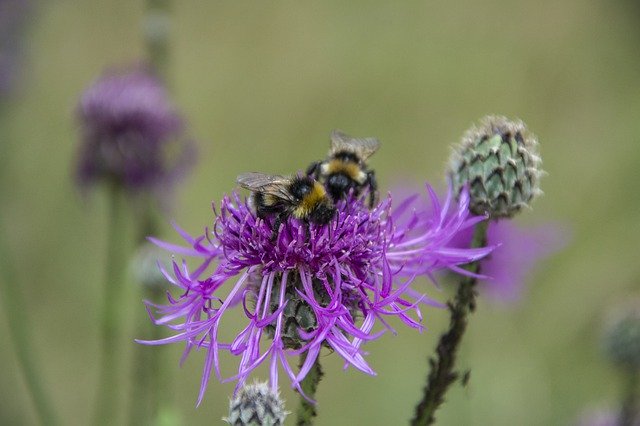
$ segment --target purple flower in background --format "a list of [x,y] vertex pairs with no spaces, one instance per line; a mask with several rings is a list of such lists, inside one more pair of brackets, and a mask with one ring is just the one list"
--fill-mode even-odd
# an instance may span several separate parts
[[130,191],[154,189],[162,193],[190,168],[195,157],[193,143],[183,137],[183,123],[169,99],[165,88],[155,76],[141,69],[123,73],[111,72],[96,80],[82,95],[78,108],[78,114],[82,128],[82,142],[80,146],[77,169],[77,179],[81,187],[89,187],[100,181],[110,181]]
[[[480,281],[480,291],[488,297],[497,301],[507,303],[517,302],[522,297],[527,279],[539,261],[564,248],[568,237],[566,230],[558,224],[551,223],[535,226],[520,226],[508,220],[490,222],[487,237],[488,244],[496,244],[495,250],[481,262],[481,270],[483,275],[490,277],[490,280]],[[472,229],[458,234],[453,246],[458,247],[468,247],[472,238]]]
[[[600,408],[591,408],[583,411],[574,425],[578,426],[617,426],[623,424],[619,410]],[[640,426],[640,421],[636,420],[632,420],[629,426]]]
[[[202,400],[212,369],[221,380],[220,356],[223,351],[239,358],[237,374],[225,380],[238,380],[238,390],[255,368],[264,362],[270,366],[270,383],[273,390],[277,390],[280,367],[290,379],[294,387],[300,391],[300,383],[313,365],[323,347],[329,348],[344,358],[345,364],[368,374],[376,374],[365,360],[362,345],[381,336],[387,330],[394,332],[385,318],[395,317],[409,327],[422,330],[420,305],[437,303],[412,288],[415,278],[446,268],[465,273],[459,266],[487,255],[493,248],[470,249],[452,248],[451,243],[459,233],[472,227],[485,217],[472,217],[468,211],[469,196],[464,192],[459,204],[454,204],[450,193],[442,207],[432,189],[427,188],[433,207],[427,212],[419,209],[418,194],[410,197],[392,209],[391,196],[369,211],[362,199],[352,197],[338,203],[336,217],[327,225],[307,224],[289,217],[274,239],[271,220],[259,220],[247,203],[236,194],[223,198],[212,229],[195,238],[178,229],[188,248],[154,240],[156,244],[174,253],[200,259],[193,268],[174,262],[172,273],[163,271],[166,277],[179,291],[177,298],[170,297],[168,306],[148,304],[161,315],[153,320],[158,325],[165,325],[177,333],[163,340],[139,342],[154,345],[181,342],[186,344],[183,360],[193,348],[207,351],[198,403]],[[247,324],[228,342],[221,335],[230,335],[227,328],[220,332],[224,314],[237,304],[243,310]],[[287,357],[305,353],[307,359],[298,372],[293,371]],[[215,265],[212,272],[206,272],[210,265]]]
[[21,60],[21,55],[20,53],[22,40],[21,35],[30,8],[28,0],[0,0],[0,99],[11,92],[15,84],[18,77],[18,71]]
[[[564,248],[569,238],[569,232],[566,227],[558,223],[552,222],[531,226],[519,225],[512,220],[499,220],[490,222],[487,238],[489,245],[495,245],[495,250],[481,262],[481,274],[488,278],[479,280],[479,288],[482,294],[494,301],[507,304],[519,301],[526,289],[527,280],[539,262]],[[464,248],[469,247],[473,234],[472,227],[457,233],[451,243],[452,247]],[[394,185],[398,189],[394,193],[406,194],[410,184]],[[432,214],[430,208],[427,203],[421,202],[420,208]]]

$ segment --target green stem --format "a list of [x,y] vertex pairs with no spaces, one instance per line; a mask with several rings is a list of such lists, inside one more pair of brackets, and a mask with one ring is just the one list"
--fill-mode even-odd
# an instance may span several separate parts
[[[444,396],[450,386],[459,376],[459,372],[454,370],[457,352],[467,326],[467,316],[475,310],[476,285],[477,279],[465,275],[460,282],[454,301],[448,303],[450,314],[450,322],[448,331],[441,336],[436,351],[436,356],[429,359],[430,369],[422,399],[416,407],[414,417],[410,423],[414,426],[423,426],[435,423],[435,413],[444,400]],[[488,221],[484,220],[476,225],[471,245],[472,248],[484,247],[486,243],[486,236]],[[470,264],[467,268],[470,272],[479,273],[481,264],[477,261]]]
[[[27,305],[23,297],[21,285],[17,280],[15,266],[11,257],[10,245],[6,231],[3,216],[0,214],[0,294],[8,325],[11,342],[15,350],[19,366],[25,381],[27,389],[32,399],[41,424],[46,425],[55,425],[59,424],[57,417],[50,400],[41,383],[41,374],[34,350],[31,346],[32,338],[30,331],[29,319],[27,315]],[[0,180],[3,184],[8,181],[4,174],[10,155],[3,155],[1,161]],[[1,200],[0,205],[5,205],[7,194],[7,186],[3,185],[0,189]],[[0,117],[5,118],[9,108],[7,103],[0,102]],[[2,140],[6,154],[10,148],[6,140]],[[1,119],[0,129],[6,128],[7,123]]]
[[[130,406],[129,425],[160,424],[160,416],[164,411],[169,410],[171,405],[169,393],[170,389],[169,376],[165,367],[166,363],[165,357],[167,347],[151,347],[140,345],[136,345],[133,362],[135,378]],[[137,325],[137,336],[148,336],[150,332],[152,341],[163,338],[162,328],[151,323],[147,317]],[[144,288],[144,298],[155,303],[166,301],[166,294],[162,288]]]
[[43,425],[57,425],[58,421],[52,406],[40,382],[41,375],[35,357],[35,353],[31,346],[31,340],[30,329],[26,312],[26,304],[23,297],[20,286],[16,279],[4,230],[0,228],[0,258],[2,274],[0,278],[0,292],[9,327],[10,336],[15,349],[17,358],[29,392],[33,400],[38,415]]
[[638,417],[638,404],[640,397],[640,378],[637,371],[633,368],[631,368],[624,371],[625,389],[623,397],[623,403],[621,412],[620,425],[623,426],[632,426],[636,424],[636,420]]
[[[309,372],[305,377],[301,383],[301,389],[306,396],[311,399],[315,399],[317,388],[323,374],[319,361],[317,359]],[[300,395],[300,403],[297,412],[297,426],[312,425],[313,421],[317,414],[315,405]],[[302,367],[307,357],[307,351],[300,355],[300,367]]]
[[148,57],[148,61],[158,75],[166,82],[167,78],[169,50],[170,16],[170,0],[146,0],[146,10],[144,18],[143,30],[144,40]]
[[123,298],[124,282],[123,273],[126,269],[126,256],[124,248],[124,234],[123,229],[125,220],[124,195],[115,184],[110,186],[109,201],[109,215],[105,288],[102,300],[101,333],[102,340],[101,357],[101,366],[99,374],[97,404],[94,421],[96,425],[112,423],[118,412],[117,405],[117,399],[123,389],[118,389],[119,359],[120,352],[119,339],[122,331],[121,310],[124,305]]

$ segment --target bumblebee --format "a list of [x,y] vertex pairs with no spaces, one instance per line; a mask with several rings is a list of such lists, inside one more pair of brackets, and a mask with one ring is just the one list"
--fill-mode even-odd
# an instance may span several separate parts
[[307,175],[313,177],[325,186],[332,198],[336,201],[343,197],[352,189],[357,197],[365,186],[369,187],[369,208],[373,207],[377,200],[377,185],[374,170],[368,170],[366,160],[379,149],[380,143],[377,138],[353,138],[338,130],[334,130],[331,135],[331,147],[326,160],[313,163],[307,168]]
[[252,197],[257,216],[264,219],[275,214],[274,233],[278,231],[280,224],[290,216],[308,222],[319,224],[326,224],[334,217],[336,210],[333,202],[322,185],[309,176],[301,176],[287,177],[253,172],[239,175],[236,182],[242,187],[252,192]]

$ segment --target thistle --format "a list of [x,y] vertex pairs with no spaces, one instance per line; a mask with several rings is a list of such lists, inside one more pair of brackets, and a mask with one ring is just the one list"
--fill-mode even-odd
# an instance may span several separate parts
[[[271,221],[258,218],[247,202],[235,194],[221,201],[212,230],[195,238],[180,230],[187,248],[155,240],[156,244],[174,253],[200,258],[192,270],[185,262],[173,264],[172,273],[164,271],[165,276],[178,290],[178,297],[169,299],[169,306],[148,304],[160,314],[153,322],[169,327],[176,335],[160,340],[139,342],[152,345],[185,342],[185,355],[196,349],[207,350],[198,403],[202,400],[212,371],[222,380],[220,365],[222,352],[238,358],[237,390],[241,388],[251,373],[262,363],[270,364],[270,386],[277,389],[280,366],[295,388],[305,396],[304,379],[315,368],[321,348],[329,348],[344,359],[345,364],[370,375],[376,374],[364,357],[363,345],[382,336],[385,331],[394,331],[386,319],[395,316],[399,323],[421,331],[422,306],[436,303],[411,287],[417,276],[428,276],[440,269],[448,268],[465,273],[459,266],[486,256],[494,248],[454,249],[448,244],[457,234],[481,221],[483,217],[472,217],[468,210],[468,195],[463,191],[459,205],[452,202],[452,193],[442,206],[430,187],[428,193],[434,207],[427,212],[417,208],[416,194],[393,208],[390,195],[371,210],[362,198],[350,197],[337,203],[336,217],[327,225],[309,224],[291,217],[285,219],[275,239]],[[239,305],[244,312],[246,323],[231,341],[223,341],[218,332],[228,310]],[[287,358],[291,355],[302,355],[304,359],[299,371],[295,372]],[[212,264],[213,272],[206,272]]]
[[109,72],[96,81],[83,93],[78,106],[78,115],[82,130],[82,142],[79,146],[76,177],[80,188],[88,188],[102,181],[108,182],[131,193],[136,192],[154,191],[159,197],[166,197],[167,191],[193,164],[195,147],[189,139],[185,138],[183,122],[169,98],[167,91],[157,77],[143,69],[135,69],[127,72]]
[[541,160],[537,153],[537,139],[529,132],[522,121],[511,121],[501,116],[488,116],[481,120],[480,126],[474,126],[465,133],[459,146],[455,148],[451,159],[448,174],[457,195],[468,184],[471,199],[470,208],[474,214],[488,214],[492,219],[511,217],[529,204],[536,195],[540,194],[539,179],[543,173],[540,168]]

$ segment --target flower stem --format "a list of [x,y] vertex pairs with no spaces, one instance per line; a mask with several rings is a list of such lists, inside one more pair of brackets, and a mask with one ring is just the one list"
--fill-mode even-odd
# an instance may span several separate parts
[[[435,413],[444,400],[444,396],[450,386],[459,376],[459,372],[454,371],[457,352],[466,329],[468,315],[474,311],[476,306],[475,301],[476,293],[475,286],[477,282],[476,278],[464,276],[460,283],[454,301],[449,301],[450,321],[448,331],[441,336],[436,351],[436,356],[429,359],[430,370],[422,399],[416,407],[415,416],[411,421],[411,425],[418,426],[433,424],[435,420]],[[485,220],[477,224],[474,231],[471,247],[476,248],[485,246],[488,221]],[[477,274],[480,270],[479,261],[469,264],[467,270]]]
[[[15,349],[18,363],[26,383],[27,390],[30,394],[40,421],[44,425],[57,425],[59,422],[50,400],[41,383],[41,375],[35,353],[31,345],[32,338],[30,332],[30,326],[27,314],[27,308],[22,291],[21,284],[17,281],[15,265],[11,256],[10,246],[6,232],[4,216],[0,214],[0,296],[7,321],[11,343]],[[3,186],[0,190],[2,197],[0,205],[5,206],[7,202],[9,188],[3,184],[9,180],[5,175],[10,159],[8,153],[10,146],[6,145],[3,149],[5,154],[0,162],[0,180]],[[0,102],[0,118],[5,119],[10,108],[7,103]],[[6,129],[7,124],[4,120],[0,120],[0,129]]]
[[[307,397],[312,399],[315,398],[316,391],[323,374],[319,361],[317,358],[310,371],[301,382],[301,387],[303,392]],[[300,395],[300,403],[297,412],[297,426],[312,425],[313,421],[317,414],[315,404],[306,399],[304,396]],[[303,366],[307,356],[307,352],[301,353],[300,366],[301,368]]]
[[41,423],[45,425],[57,425],[58,421],[52,406],[40,382],[41,375],[38,368],[34,352],[30,345],[31,340],[25,302],[22,294],[20,285],[16,280],[14,268],[12,263],[4,229],[0,229],[0,268],[2,272],[0,279],[0,293],[8,323],[11,340],[29,392],[32,398]]
[[124,195],[115,184],[110,186],[109,201],[109,214],[105,286],[103,298],[101,333],[102,340],[100,373],[99,374],[97,397],[97,404],[94,421],[96,425],[112,423],[117,415],[117,398],[121,391],[118,387],[119,361],[119,339],[121,332],[121,322],[120,313],[123,301],[124,280],[122,274],[125,269],[126,255],[123,245],[124,235],[123,229],[124,223]]
[[624,377],[625,381],[625,392],[623,396],[623,403],[621,412],[620,423],[621,426],[632,426],[636,424],[635,422],[638,417],[638,404],[640,397],[640,378],[637,371],[631,368],[624,371],[625,375]]
[[168,64],[170,21],[169,17],[170,5],[170,0],[146,0],[146,9],[143,24],[143,34],[149,63],[157,74],[163,79],[166,85]]

